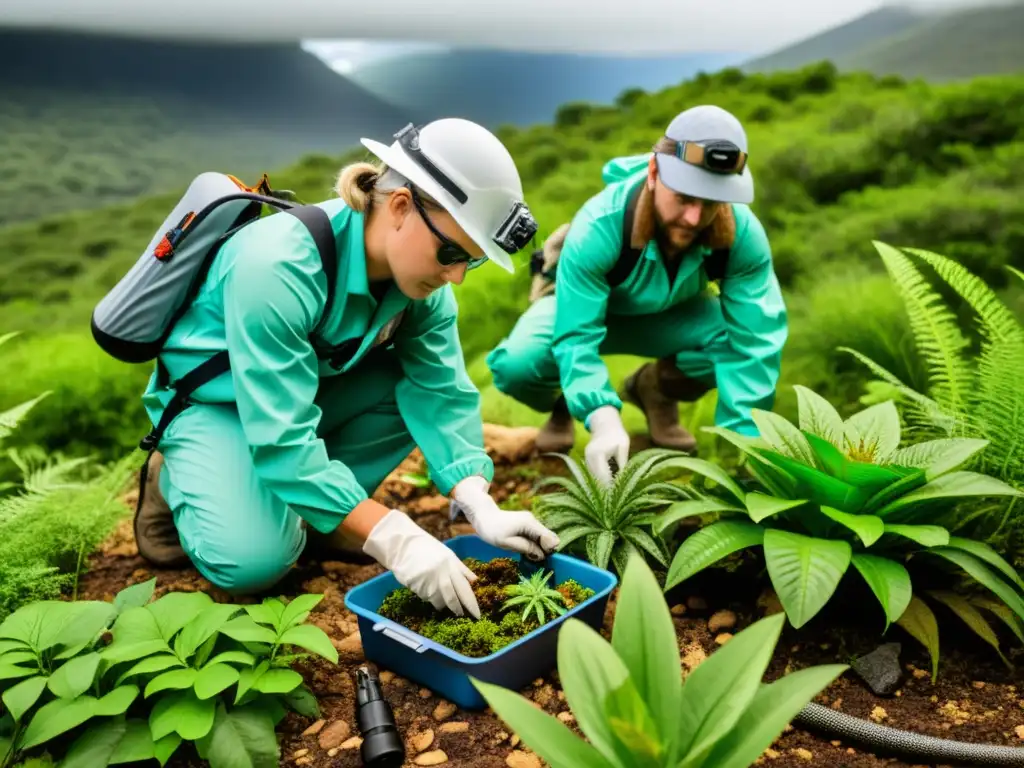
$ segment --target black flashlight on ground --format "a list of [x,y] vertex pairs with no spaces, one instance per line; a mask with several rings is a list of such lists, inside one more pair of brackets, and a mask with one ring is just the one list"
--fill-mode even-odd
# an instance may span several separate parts
[[397,728],[391,707],[384,697],[379,678],[371,667],[361,666],[356,673],[356,722],[363,740],[361,746],[361,754],[363,765],[369,768],[399,768],[405,760],[405,751],[403,742]]

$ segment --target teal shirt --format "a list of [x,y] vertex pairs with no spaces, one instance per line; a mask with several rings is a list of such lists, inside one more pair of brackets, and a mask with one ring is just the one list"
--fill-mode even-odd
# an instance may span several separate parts
[[[623,407],[598,352],[606,333],[605,314],[630,315],[654,314],[697,297],[708,285],[701,265],[710,248],[696,245],[684,253],[676,277],[671,285],[656,242],[648,242],[633,273],[620,285],[611,290],[605,277],[620,253],[622,222],[629,192],[645,176],[650,155],[615,158],[605,165],[602,174],[607,187],[586,202],[573,219],[561,252],[556,273],[557,306],[552,350],[559,367],[561,384],[570,412],[589,426],[589,413],[601,406]],[[719,300],[728,335],[728,351],[715,357],[718,397],[715,424],[753,437],[759,434],[750,414],[752,408],[770,410],[774,403],[783,347],[788,336],[786,308],[772,264],[770,245],[762,225],[747,205],[732,204],[737,230]]]
[[[330,458],[316,432],[322,413],[314,401],[321,378],[346,373],[369,352],[373,338],[400,310],[407,310],[394,342],[405,375],[395,390],[399,409],[414,440],[423,453],[433,480],[445,495],[463,478],[476,474],[493,479],[493,462],[484,450],[479,393],[467,374],[457,329],[457,304],[450,286],[445,286],[423,300],[411,301],[392,284],[378,306],[369,289],[363,241],[364,217],[339,199],[318,204],[329,214],[336,237],[339,267],[334,302],[319,337],[332,346],[351,338],[364,338],[355,357],[339,371],[317,357],[309,337],[321,319],[326,300],[326,279],[316,247],[307,229],[291,215],[276,214],[247,226],[229,240],[218,255],[192,306],[176,325],[161,354],[172,380],[178,378],[215,353],[227,349],[232,371],[196,390],[195,401],[236,404],[258,477],[264,485],[321,532],[328,533],[367,495],[347,466]],[[155,372],[142,401],[155,424],[173,392],[158,388]],[[352,387],[359,387],[358,373],[352,377]]]

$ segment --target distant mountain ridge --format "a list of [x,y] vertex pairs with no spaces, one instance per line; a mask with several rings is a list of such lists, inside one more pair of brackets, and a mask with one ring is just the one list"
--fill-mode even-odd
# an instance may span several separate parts
[[981,7],[925,12],[895,5],[881,8],[837,27],[825,31],[780,50],[745,61],[741,68],[748,72],[769,72],[795,69],[820,60],[830,60],[842,71],[867,71],[877,75],[894,75],[938,81],[967,78],[979,75],[1024,71],[1024,2],[991,3]]
[[389,102],[411,110],[429,119],[452,115],[471,119],[493,128],[503,124],[520,126],[551,122],[558,108],[569,102],[583,101],[611,105],[622,92],[636,88],[651,92],[679,84],[702,71],[710,73],[741,62],[745,55],[733,52],[707,53],[675,56],[635,57],[465,49],[455,49],[445,52],[418,52],[360,66],[347,76],[356,83]]

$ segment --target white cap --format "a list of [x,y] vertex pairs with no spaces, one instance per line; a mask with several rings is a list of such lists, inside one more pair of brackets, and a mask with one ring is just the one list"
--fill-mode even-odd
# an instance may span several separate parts
[[385,163],[436,200],[483,251],[487,257],[511,273],[515,270],[510,256],[526,246],[537,230],[537,225],[524,202],[522,186],[518,170],[508,150],[494,134],[474,122],[459,118],[445,118],[431,122],[419,129],[410,124],[396,134],[396,141],[389,146],[367,138],[361,139],[362,144]]

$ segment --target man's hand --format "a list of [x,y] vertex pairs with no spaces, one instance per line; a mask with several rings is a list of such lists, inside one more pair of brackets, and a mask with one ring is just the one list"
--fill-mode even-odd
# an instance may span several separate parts
[[559,537],[540,523],[529,511],[507,511],[499,508],[488,492],[489,483],[484,477],[472,476],[460,481],[453,490],[452,497],[459,505],[480,538],[494,546],[518,552],[535,561],[541,560],[559,545]]
[[598,480],[606,485],[610,485],[612,481],[612,473],[609,461],[613,458],[617,464],[616,471],[622,471],[628,460],[630,438],[623,425],[619,411],[613,406],[602,406],[593,411],[589,419],[589,428],[591,438],[585,450],[585,455],[588,467]]
[[437,610],[450,609],[457,617],[468,613],[476,619],[480,619],[480,610],[470,584],[478,578],[459,558],[453,551],[421,528],[406,515],[398,510],[391,510],[372,528],[362,550],[393,573],[400,584],[407,587],[422,599],[431,603]]

